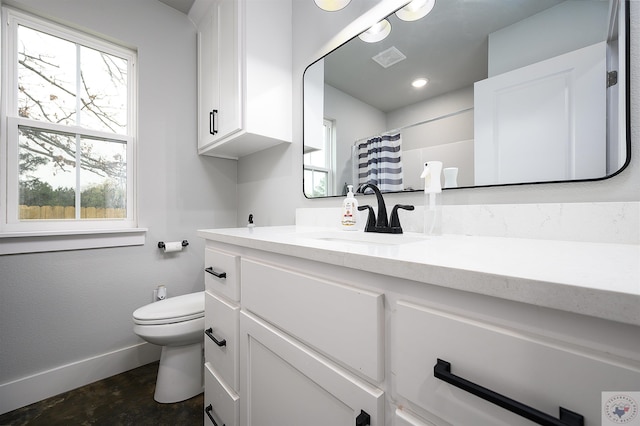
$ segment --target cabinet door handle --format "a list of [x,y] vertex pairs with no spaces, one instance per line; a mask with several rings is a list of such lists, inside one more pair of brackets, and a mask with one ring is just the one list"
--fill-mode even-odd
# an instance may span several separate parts
[[371,421],[370,416],[369,414],[362,410],[361,409],[361,413],[356,417],[356,426],[369,426]]
[[[212,404],[210,404],[205,408],[205,412],[214,426],[218,426],[218,425],[213,417],[213,415],[211,414],[213,410]],[[225,426],[224,424],[221,426]]]
[[218,340],[214,337],[212,328],[209,328],[205,330],[205,333],[217,346],[222,347],[226,346],[226,339]]
[[215,127],[215,116],[216,116],[218,112],[219,111],[215,109],[210,112],[210,118],[209,116],[210,123],[209,121],[210,126],[209,131],[211,135],[215,135],[218,132]]
[[434,375],[435,377],[473,394],[485,400],[530,420],[540,425],[547,426],[584,426],[584,416],[566,409],[559,406],[559,419],[553,417],[545,413],[483,387],[451,373],[451,364],[439,358],[434,368]]
[[206,272],[213,275],[218,278],[225,278],[226,280],[226,272],[215,272],[212,266],[211,267],[205,268],[205,272]]

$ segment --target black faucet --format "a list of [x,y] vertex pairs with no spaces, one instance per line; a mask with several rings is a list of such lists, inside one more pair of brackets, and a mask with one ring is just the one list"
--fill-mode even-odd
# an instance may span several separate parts
[[399,234],[403,233],[400,223],[397,209],[414,210],[414,206],[410,205],[394,205],[391,216],[391,224],[389,224],[386,207],[382,194],[377,186],[373,184],[365,184],[357,191],[363,193],[367,188],[371,188],[374,192],[376,196],[378,205],[377,220],[372,207],[367,205],[359,206],[357,210],[368,210],[368,217],[364,232],[388,233]]

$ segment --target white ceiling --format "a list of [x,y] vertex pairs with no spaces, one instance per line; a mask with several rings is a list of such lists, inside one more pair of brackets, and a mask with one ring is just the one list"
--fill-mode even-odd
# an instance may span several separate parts
[[189,14],[188,13],[195,0],[158,0],[161,2],[185,14]]
[[[487,77],[488,57],[488,34],[556,5],[565,0],[439,0],[431,13],[421,20],[413,22],[404,22],[391,15],[389,19],[392,26],[391,34],[383,41],[371,44],[363,42],[357,38],[325,57],[325,82],[338,89],[382,111],[387,112],[468,86]],[[395,47],[408,57],[404,60],[384,70],[371,57],[391,47]],[[429,78],[428,86],[417,92],[408,84],[417,77]]]

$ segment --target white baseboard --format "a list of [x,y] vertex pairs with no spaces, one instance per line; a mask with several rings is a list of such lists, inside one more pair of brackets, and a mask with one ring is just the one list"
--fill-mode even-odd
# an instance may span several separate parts
[[144,342],[139,344],[79,361],[0,385],[0,415],[16,409],[47,398],[141,366],[159,360],[161,347]]

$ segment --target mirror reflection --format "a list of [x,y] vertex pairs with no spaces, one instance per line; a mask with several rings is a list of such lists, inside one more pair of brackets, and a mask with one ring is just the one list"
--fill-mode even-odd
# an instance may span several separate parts
[[626,86],[625,63],[626,44],[625,0],[522,0],[518,1],[416,0],[432,8],[417,20],[407,20],[407,10],[389,15],[386,20],[310,65],[304,74],[304,194],[311,198],[346,194],[346,184],[357,186],[372,182],[387,192],[422,190],[420,175],[426,161],[443,161],[443,180],[446,188],[580,180],[605,178],[619,171],[627,162]]

